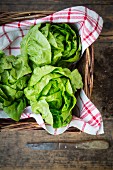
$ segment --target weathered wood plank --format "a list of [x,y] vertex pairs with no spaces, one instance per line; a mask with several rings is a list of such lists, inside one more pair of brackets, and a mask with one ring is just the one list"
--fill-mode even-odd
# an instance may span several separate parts
[[[105,36],[112,36],[113,34],[113,15],[111,16],[103,16],[103,18],[104,22],[102,31],[101,35]],[[107,38],[108,37],[106,37],[106,38]]]
[[[0,167],[2,170],[6,168],[7,169],[10,167],[14,167],[18,169],[22,167],[26,167],[26,169],[28,169],[32,168],[33,170],[38,169],[42,169],[47,170],[45,169],[56,170],[60,169],[62,170],[66,169],[73,170],[73,169],[78,170],[78,168],[85,169],[87,170],[89,168],[98,170],[99,168],[102,169],[102,168],[109,169],[113,168],[113,144],[112,146],[113,140],[113,127],[112,120],[109,119],[104,122],[105,126],[105,133],[104,135],[94,136],[88,135],[84,133],[79,133],[70,132],[57,136],[53,136],[48,134],[44,131],[32,131],[34,130],[25,131],[1,132],[0,135],[1,140],[0,141]],[[46,151],[35,151],[27,147],[26,148],[26,143],[41,142],[73,142],[87,140],[91,140],[94,139],[103,139],[107,140],[110,144],[110,148],[107,150],[84,150],[86,151],[77,149],[72,150],[62,150],[56,151],[58,150]]]
[[[0,7],[1,5],[0,12],[5,11],[11,11],[9,12],[16,11],[37,11],[35,10],[43,11],[47,10],[48,11],[56,11],[60,10],[74,6],[76,6],[80,5],[85,6],[95,11],[99,14],[103,16],[112,16],[113,14],[113,2],[111,2],[107,5],[92,4],[91,2],[87,4],[86,4],[82,1],[84,3],[77,3],[80,1],[69,1],[67,2],[69,3],[65,3],[68,1],[52,1],[53,2],[49,1],[30,1],[29,4],[26,0],[26,4],[24,1],[14,1],[6,2],[8,1],[3,2],[5,1],[0,1]],[[105,0],[104,2],[106,2]]]
[[94,77],[94,87],[92,96],[92,100],[97,107],[99,109],[103,116],[107,117],[112,116],[113,116],[113,87],[112,89],[113,85],[113,41],[108,43],[108,41],[106,44],[106,40],[101,40],[101,42],[98,42],[98,40],[94,43],[95,51],[95,60]]
[[43,0],[39,1],[35,0],[31,1],[31,0],[24,1],[20,0],[18,3],[18,1],[10,0],[3,0],[5,1],[0,1],[0,5],[5,5],[3,4],[8,5],[13,5],[11,4],[16,5],[25,5],[23,6],[32,5],[36,5],[40,6],[38,5],[43,4],[46,6],[47,4],[51,5],[50,4],[54,5],[53,4],[57,5],[61,4],[59,5],[64,5],[65,2],[66,5],[75,4],[80,5],[85,4],[83,5],[87,4],[92,5],[96,4],[101,5],[109,5],[113,4],[113,1],[111,0],[104,0],[106,1],[102,0],[97,0],[99,1],[95,0],[88,1],[86,0],[77,1],[71,0],[65,0],[67,1],[63,0],[49,0],[47,1]]
[[[93,165],[95,166],[89,165],[91,164],[87,161],[85,164],[84,162],[82,167],[79,163],[79,166],[78,164],[72,168],[69,169],[68,166],[68,165],[64,167],[62,166],[57,166],[57,163],[53,163],[55,164],[50,168],[49,166],[49,170],[80,170],[80,169],[83,170],[96,170],[94,169],[99,170],[113,170],[113,167],[112,166],[106,167],[108,166]],[[37,170],[37,167],[30,166],[28,167],[4,167],[0,168],[0,170],[32,170],[30,169],[34,170]],[[45,169],[44,167],[43,170],[47,170],[47,168]]]

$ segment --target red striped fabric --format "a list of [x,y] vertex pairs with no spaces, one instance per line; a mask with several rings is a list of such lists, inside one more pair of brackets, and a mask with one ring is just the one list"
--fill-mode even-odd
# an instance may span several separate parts
[[[18,41],[17,46],[17,50],[20,46],[20,43],[21,39],[18,39],[21,35],[22,38],[25,34],[24,35],[24,31],[29,29],[31,25],[34,25],[41,22],[54,22],[58,23],[62,22],[73,23],[78,27],[79,33],[81,35],[82,49],[82,53],[83,53],[85,49],[95,41],[98,37],[102,29],[103,23],[103,21],[101,17],[95,12],[87,8],[82,6],[77,6],[79,7],[74,7],[65,9],[61,11],[54,13],[53,14],[46,17],[40,19],[28,20],[23,21],[19,22],[13,22],[9,24],[6,24],[1,27],[0,28],[0,45],[2,42],[1,50],[5,49],[6,50],[5,52],[10,54],[10,53],[15,55],[16,53],[19,54],[20,50],[16,51],[16,47],[15,50],[13,47],[15,47],[11,44],[14,40],[15,37],[12,32],[17,32],[17,37]],[[2,43],[3,42],[4,42],[6,43]]]

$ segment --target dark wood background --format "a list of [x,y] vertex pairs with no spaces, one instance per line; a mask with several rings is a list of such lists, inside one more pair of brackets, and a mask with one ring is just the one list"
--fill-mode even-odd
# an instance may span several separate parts
[[[18,170],[22,169],[25,170],[29,169],[38,170],[47,170],[45,169],[54,170],[65,170],[63,169],[72,170],[77,170],[81,169],[85,170],[90,169],[94,169],[98,170],[109,169],[107,170],[113,169],[113,0],[79,0],[81,1],[73,0],[39,0],[24,0],[26,1],[20,0],[19,1],[13,0],[0,0],[0,12],[25,11],[57,11],[68,7],[82,5],[94,10],[103,17],[104,21],[104,26],[101,34],[94,44],[95,52],[95,57],[94,80],[94,87],[92,97],[91,99],[100,111],[104,119],[105,133],[104,135],[97,136],[93,136],[82,133],[80,134],[73,132],[67,132],[61,135],[57,136],[52,136],[48,134],[43,130],[39,130],[37,131],[33,130],[13,131],[4,131],[0,132],[0,170]],[[88,140],[94,140],[101,139],[109,141],[110,147],[106,150],[94,150],[92,149],[88,150],[76,149],[64,150],[38,151],[30,149],[26,147],[26,143],[31,142],[31,143],[38,142],[72,142]]]

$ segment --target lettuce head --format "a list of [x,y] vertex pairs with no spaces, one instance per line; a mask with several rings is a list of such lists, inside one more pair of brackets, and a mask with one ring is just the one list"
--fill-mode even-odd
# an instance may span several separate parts
[[47,66],[37,67],[35,68],[31,77],[28,83],[28,87],[25,88],[24,91],[26,97],[29,101],[33,112],[37,114],[41,114],[45,122],[51,125],[55,128],[61,127],[66,125],[71,121],[72,117],[72,110],[76,103],[76,99],[74,95],[75,92],[83,86],[81,75],[79,73],[77,69],[71,72],[70,70],[66,68],[64,69],[60,67],[56,67],[49,65],[45,65]]

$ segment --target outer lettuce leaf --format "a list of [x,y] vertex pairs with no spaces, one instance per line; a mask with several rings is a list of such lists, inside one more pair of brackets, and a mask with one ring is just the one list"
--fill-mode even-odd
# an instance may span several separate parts
[[[18,57],[14,63],[13,65],[14,69],[13,68],[12,72],[15,72],[16,77],[12,76],[17,79],[18,79],[24,76],[25,75],[30,74],[32,72],[30,66],[28,64],[28,57],[20,55],[19,57],[18,55]],[[12,74],[13,76],[13,73]]]
[[47,104],[46,100],[42,99],[44,100],[40,100],[37,102],[38,101],[32,102],[31,100],[31,106],[34,113],[42,113],[42,117],[46,122],[47,123],[53,125],[53,117],[51,112],[50,111],[48,103]]
[[76,92],[78,89],[83,88],[83,84],[81,75],[80,74],[76,68],[73,72],[72,70],[70,77],[72,86],[74,92]]
[[26,106],[26,102],[25,98],[20,98],[22,99],[17,99],[19,100],[15,101],[10,105],[6,107],[5,105],[3,109],[9,116],[9,117],[13,119],[14,120],[19,121],[21,115]]
[[12,69],[12,65],[15,60],[15,57],[13,56],[5,56],[5,55],[2,51],[0,54],[0,74],[4,72],[4,70],[8,69],[6,70]]
[[41,26],[39,25],[37,25],[32,28],[31,29],[29,33],[24,37],[21,43],[21,50],[22,54],[26,56],[27,55],[28,55],[30,60],[36,65],[38,66],[42,66],[48,64],[52,63],[51,62],[51,47],[45,36],[37,29]]

